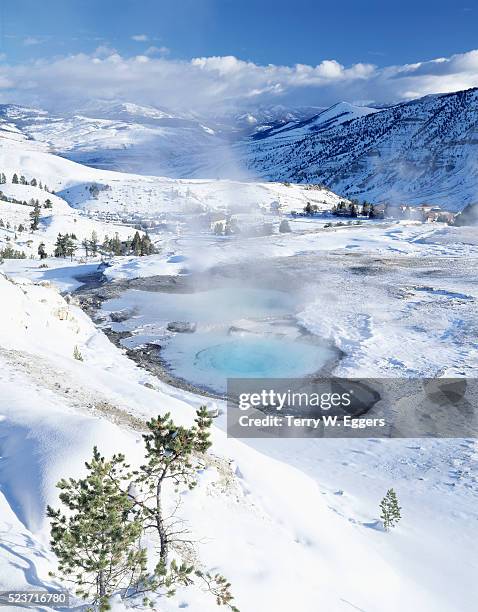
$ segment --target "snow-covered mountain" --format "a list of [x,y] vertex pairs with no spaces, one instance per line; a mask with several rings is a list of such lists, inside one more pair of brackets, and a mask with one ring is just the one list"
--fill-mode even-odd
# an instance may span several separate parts
[[323,109],[317,114],[298,120],[294,118],[282,124],[272,126],[268,129],[263,129],[252,136],[253,141],[271,137],[276,135],[285,141],[291,141],[296,139],[300,133],[304,137],[310,134],[314,134],[320,132],[339,126],[354,119],[378,112],[377,109],[366,107],[361,107],[350,104],[346,102],[340,102],[327,109]]
[[324,183],[335,191],[354,197],[383,201],[418,203],[429,201],[456,210],[477,199],[478,159],[478,89],[472,89],[461,92],[430,96],[381,110],[356,107],[342,103],[306,121],[297,122],[253,136],[242,148],[246,166],[260,176],[275,180]]
[[[124,103],[118,104],[92,103],[89,107],[65,116],[52,115],[46,112],[12,105],[0,106],[0,125],[9,125],[26,136],[41,143],[51,151],[75,161],[98,168],[131,172],[179,177],[202,175],[201,167],[224,143],[223,136],[196,118],[175,114],[159,109]],[[219,159],[223,165],[224,156]]]
[[32,139],[42,144],[45,149],[74,161],[97,168],[176,178],[250,178],[243,165],[235,156],[235,149],[230,145],[247,136],[267,130],[278,129],[292,122],[302,121],[316,114],[319,109],[312,107],[289,108],[281,105],[240,111],[236,109],[212,111],[206,119],[193,112],[181,113],[160,107],[147,106],[124,102],[92,100],[89,104],[62,116],[51,114],[45,111],[14,105],[0,105],[0,130],[9,130],[24,139]]
[[293,109],[281,106],[238,111],[230,109],[212,110],[208,118],[200,117],[195,112],[177,113],[169,109],[118,102],[93,101],[87,106],[65,116],[52,115],[44,111],[11,105],[0,106],[0,130],[5,138],[35,141],[39,147],[80,163],[97,168],[176,178],[205,178],[256,179],[324,184],[337,193],[368,200],[416,203],[430,202],[456,211],[477,200],[478,146],[478,89],[432,96],[381,109],[340,102],[327,109],[308,107]]

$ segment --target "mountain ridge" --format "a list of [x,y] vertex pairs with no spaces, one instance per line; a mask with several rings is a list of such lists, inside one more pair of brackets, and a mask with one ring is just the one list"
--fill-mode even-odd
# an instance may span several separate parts
[[290,131],[286,142],[274,133],[258,141],[251,138],[241,149],[246,166],[264,178],[300,182],[319,182],[346,196],[381,201],[417,203],[428,201],[457,210],[476,199],[478,172],[478,87],[463,91],[445,94],[435,94],[400,104],[341,123],[319,132],[304,134],[301,125]]

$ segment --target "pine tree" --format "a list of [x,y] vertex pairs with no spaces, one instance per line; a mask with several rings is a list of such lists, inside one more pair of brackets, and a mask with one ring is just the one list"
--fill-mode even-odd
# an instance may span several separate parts
[[27,185],[28,184],[24,175],[21,175],[20,180],[20,184],[25,185]]
[[15,172],[12,178],[12,182],[13,184],[17,184],[19,183],[18,176]]
[[90,244],[89,240],[85,238],[82,242],[81,244],[83,247],[85,251],[85,257],[88,258],[90,246]]
[[59,233],[55,244],[54,255],[56,257],[65,257],[66,255],[66,251],[65,247],[66,237]]
[[154,248],[152,244],[151,240],[148,234],[146,232],[141,239],[140,250],[140,254],[143,255],[149,255],[153,253],[154,252]]
[[74,234],[70,234],[72,235],[66,235],[66,238],[64,247],[65,251],[65,255],[70,257],[71,262],[73,258],[73,256],[77,248],[75,244],[74,243],[73,238]]
[[44,203],[44,208],[47,209],[51,209],[52,207],[52,203],[50,199],[48,198],[47,198]]
[[34,205],[34,209],[30,214],[31,223],[30,228],[33,231],[38,229],[40,217],[40,206],[37,200]]
[[35,187],[37,186],[37,182],[36,178],[32,178],[32,179],[30,183],[31,186]]
[[138,256],[141,255],[141,239],[140,235],[138,231],[136,231],[133,238],[132,243],[132,247],[134,255]]
[[60,500],[67,509],[67,513],[48,507],[47,513],[51,521],[51,546],[59,561],[59,569],[63,578],[75,584],[76,594],[88,600],[102,612],[109,609],[108,600],[115,592],[123,590],[126,595],[136,590],[147,578],[147,564],[146,551],[139,545],[143,529],[141,521],[133,511],[133,500],[124,490],[126,482],[130,476],[124,456],[115,454],[109,461],[102,457],[95,446],[92,459],[86,466],[88,473],[84,479],[62,479],[57,486],[61,491]]
[[396,525],[401,518],[400,508],[396,494],[393,488],[392,488],[387,491],[385,496],[380,503],[381,515],[380,517],[386,530],[388,531]]
[[39,255],[41,260],[45,259],[47,256],[47,254],[45,249],[45,245],[42,241],[38,247],[38,255]]
[[121,255],[121,242],[119,238],[119,234],[116,232],[114,237],[111,242],[111,249],[114,255]]
[[145,517],[146,526],[157,530],[160,542],[160,562],[166,567],[168,560],[170,541],[172,535],[167,525],[167,518],[164,513],[163,487],[167,481],[172,481],[176,486],[185,485],[191,489],[196,485],[195,475],[201,465],[195,457],[204,455],[211,444],[209,440],[211,421],[204,406],[197,413],[196,424],[191,429],[175,425],[171,419],[169,413],[152,419],[146,423],[149,432],[143,435],[146,449],[146,464],[142,466],[138,476],[138,483],[146,488],[149,497],[153,496],[154,503],[150,504],[144,502],[141,507]]
[[110,240],[108,236],[109,235],[105,235],[102,245],[102,248],[105,253],[111,253],[111,247]]
[[93,230],[91,234],[90,243],[91,252],[94,257],[97,254],[98,250],[98,238],[97,233]]

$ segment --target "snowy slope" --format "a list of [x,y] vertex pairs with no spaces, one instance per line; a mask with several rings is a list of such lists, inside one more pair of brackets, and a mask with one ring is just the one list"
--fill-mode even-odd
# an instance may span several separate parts
[[[288,186],[280,183],[221,180],[176,179],[154,176],[144,176],[91,168],[50,153],[37,141],[27,139],[20,133],[15,132],[15,138],[6,137],[0,131],[0,170],[6,173],[9,183],[14,172],[24,174],[29,182],[34,177],[46,184],[71,205],[78,208],[103,210],[111,212],[129,211],[158,213],[168,209],[172,210],[187,200],[192,207],[197,206],[213,209],[222,208],[232,203],[246,207],[267,206],[277,200],[287,209],[302,209],[308,201],[314,204],[331,206],[339,201],[341,197],[326,189],[310,189],[306,186],[298,185]],[[99,193],[97,197],[92,197],[87,188],[94,184],[111,188]]]
[[[196,118],[173,114],[163,110],[126,103],[118,104],[93,104],[72,115],[58,116],[41,111],[10,105],[0,106],[0,119],[54,152],[79,162],[99,168],[147,174],[165,175],[175,177],[201,175],[200,168],[209,162],[209,158],[224,147],[225,140],[211,128]],[[216,162],[221,159],[218,152]]]
[[[255,441],[253,446],[226,438],[220,428],[213,429],[215,459],[201,476],[198,488],[183,496],[183,516],[202,538],[196,547],[205,566],[218,568],[230,578],[239,609],[245,612],[289,611],[316,612],[318,603],[328,612],[346,612],[356,608],[370,612],[401,612],[415,608],[424,612],[472,612],[476,596],[477,561],[472,538],[467,535],[476,519],[476,492],[466,468],[476,452],[472,441],[348,441],[288,441]],[[3,534],[0,550],[0,587],[5,588],[46,588],[59,585],[47,575],[56,565],[48,547],[48,525],[43,514],[46,503],[58,504],[55,482],[62,476],[78,476],[95,443],[107,454],[124,450],[135,464],[140,459],[136,418],[170,410],[177,421],[189,424],[199,400],[187,395],[173,397],[170,389],[139,369],[115,348],[76,306],[67,304],[52,288],[9,281],[0,275],[2,314],[0,321],[0,381],[2,402],[0,409],[0,523]],[[387,487],[394,485],[398,489],[405,517],[399,529],[388,535],[377,528],[378,503]],[[197,612],[212,612],[216,606],[200,592],[191,588],[158,605],[167,612],[188,606]],[[73,345],[80,347],[85,362],[72,359]],[[439,580],[444,571],[450,580]]]
[[373,108],[356,106],[346,102],[340,102],[307,119],[290,121],[280,126],[261,131],[251,137],[255,140],[259,140],[273,136],[281,135],[281,142],[293,141],[299,138],[304,137],[339,126],[346,122],[378,112],[378,110]]
[[442,205],[452,210],[459,210],[469,202],[476,201],[478,170],[478,90],[473,89],[462,92],[430,96],[395,106],[341,123],[331,123],[330,127],[314,131],[301,124],[293,126],[284,133],[282,129],[263,138],[252,138],[242,150],[246,165],[262,176],[274,180],[321,182],[340,193],[370,200],[416,203],[429,202]]
[[[478,520],[476,479],[477,447],[474,440],[234,440],[225,436],[225,418],[223,413],[213,423],[213,455],[195,490],[185,494],[182,515],[198,535],[197,552],[205,566],[222,572],[230,579],[240,612],[317,612],[318,606],[327,612],[404,612],[475,612],[478,560],[473,533]],[[45,505],[59,505],[55,483],[61,476],[79,476],[94,444],[107,454],[124,450],[135,464],[139,460],[141,420],[169,410],[177,422],[189,424],[202,398],[169,386],[138,367],[100,331],[74,303],[57,292],[78,286],[74,276],[93,271],[97,264],[48,260],[49,269],[42,269],[38,260],[5,261],[0,273],[0,589],[57,587],[48,574],[56,565],[49,548]],[[347,354],[338,374],[435,375],[445,360],[453,364],[453,375],[476,375],[476,290],[464,262],[477,257],[476,236],[467,228],[373,222],[363,226],[324,228],[320,219],[291,219],[292,234],[229,241],[206,232],[199,241],[196,231],[175,237],[173,254],[189,257],[188,265],[251,262],[256,265],[271,258],[299,257],[310,273],[319,275],[322,289],[300,316],[304,326],[334,340]],[[166,179],[89,168],[46,152],[44,148],[7,125],[0,135],[0,168],[9,178],[15,172],[36,178],[55,190],[52,210],[44,216],[32,239],[55,237],[57,231],[120,231],[100,214],[164,216],[189,225],[201,213],[242,207],[253,212],[278,200],[284,212],[302,207],[308,201],[326,209],[340,198],[330,190],[278,183]],[[118,258],[108,273],[113,278],[179,272],[178,259],[170,256],[166,233],[161,254],[142,258]],[[404,516],[397,530],[384,534],[378,522],[378,502],[391,485],[397,490]],[[211,612],[218,608],[201,591],[180,589],[173,599],[156,604],[164,612],[187,608],[195,612]],[[0,187],[8,195],[21,199],[49,197],[40,188],[8,183]],[[25,206],[0,202],[0,211],[18,222]],[[382,273],[359,276],[355,268],[375,264]],[[440,265],[440,258],[447,262],[446,272],[430,278],[427,273]],[[81,363],[72,357],[76,345],[85,359]],[[379,265],[393,259],[385,275]],[[108,186],[92,194],[91,186]],[[306,258],[316,252],[317,261]]]
[[[12,198],[19,201],[28,203],[37,199],[41,207],[39,227],[35,232],[30,230],[31,221],[30,214],[33,209],[31,205],[21,204],[0,200],[0,217],[4,226],[0,228],[0,248],[7,246],[36,258],[40,243],[44,244],[47,253],[52,254],[58,234],[74,233],[81,245],[82,239],[90,239],[92,232],[96,232],[100,244],[106,235],[113,236],[116,232],[122,241],[135,232],[131,228],[120,224],[107,223],[97,219],[88,218],[72,208],[64,199],[36,187],[7,183],[0,186],[1,197]],[[47,198],[51,203],[51,208],[43,208]],[[23,226],[23,231],[18,230]]]

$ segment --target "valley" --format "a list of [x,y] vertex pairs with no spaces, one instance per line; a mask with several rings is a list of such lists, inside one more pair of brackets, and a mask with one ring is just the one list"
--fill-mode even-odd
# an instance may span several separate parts
[[[201,404],[213,415],[212,446],[194,489],[180,489],[179,517],[198,535],[189,551],[202,568],[223,573],[231,581],[235,604],[243,612],[260,610],[316,612],[318,600],[326,612],[399,612],[416,609],[438,612],[472,612],[476,596],[477,549],[469,531],[477,520],[477,446],[474,437],[377,438],[236,439],[227,435],[225,379],[232,374],[307,375],[322,371],[337,377],[395,379],[399,393],[405,380],[425,378],[475,379],[478,366],[477,227],[390,217],[337,219],[332,208],[356,195],[318,149],[329,136],[341,132],[350,160],[360,150],[348,147],[356,132],[387,118],[391,110],[362,109],[357,116],[343,107],[307,124],[301,116],[230,147],[234,158],[245,155],[256,173],[262,165],[260,180],[170,177],[128,172],[117,172],[126,159],[115,151],[114,124],[100,124],[115,164],[84,157],[61,123],[46,128],[43,114],[35,119],[37,130],[10,114],[0,136],[0,169],[7,177],[0,187],[0,247],[24,253],[24,258],[4,257],[0,266],[0,583],[2,588],[48,590],[66,586],[50,574],[58,565],[51,548],[46,505],[58,505],[57,480],[81,475],[95,445],[107,456],[123,451],[135,467],[142,463],[141,440],[148,419],[169,412],[176,423],[190,427]],[[211,612],[217,605],[202,588],[179,586],[171,598],[154,593],[153,605],[166,612],[181,609]],[[390,487],[397,489],[404,517],[394,532],[384,532],[378,504]],[[471,197],[472,173],[461,191],[449,190],[451,183],[443,182],[432,197],[449,209],[461,208]],[[321,175],[316,175],[307,144],[307,177],[295,171],[295,129],[321,159]],[[72,234],[73,253],[54,255],[59,235]],[[127,601],[114,596],[114,610],[143,609],[140,596]],[[149,238],[155,252],[133,251],[134,234]],[[389,187],[388,180],[359,194],[379,200]],[[406,400],[393,408],[396,418],[411,421]],[[175,512],[178,497],[171,487],[166,498],[168,511]],[[52,153],[53,136],[65,139],[61,157]],[[36,199],[40,210],[37,228],[30,227]],[[390,131],[403,133],[409,121],[398,121]],[[325,177],[344,191],[317,185]],[[189,558],[179,545],[173,552],[176,559]],[[90,149],[100,151],[96,133]],[[280,159],[282,170],[266,165]],[[149,551],[158,546],[153,536],[148,542]],[[39,245],[43,244],[47,256],[39,259]],[[370,576],[381,576],[371,590]]]

